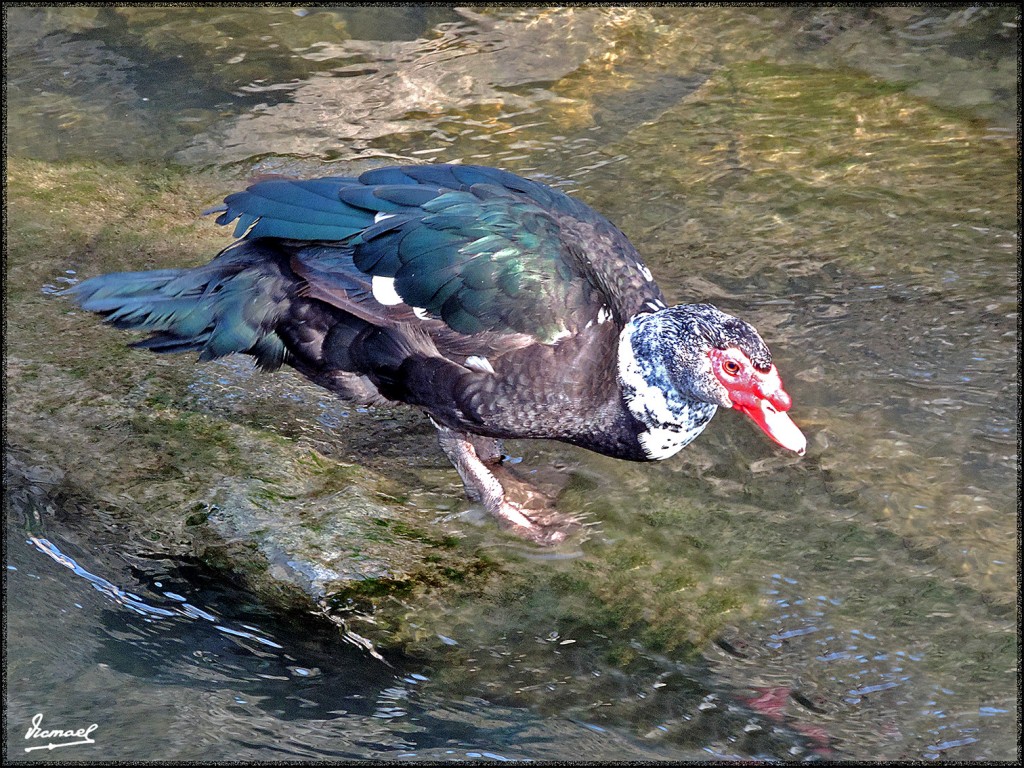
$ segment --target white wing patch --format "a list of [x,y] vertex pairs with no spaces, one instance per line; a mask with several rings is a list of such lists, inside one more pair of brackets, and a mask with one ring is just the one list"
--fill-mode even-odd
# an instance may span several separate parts
[[394,284],[395,278],[379,276],[373,276],[371,284],[372,293],[375,300],[379,303],[385,306],[393,306],[405,303],[399,295],[395,289]]
[[554,345],[559,341],[563,339],[572,335],[572,331],[564,328],[551,336],[548,340],[543,343],[550,345]]
[[396,216],[393,213],[377,212],[374,217],[374,223],[378,223],[387,219]]
[[494,374],[495,372],[488,358],[484,356],[473,355],[466,358],[465,363],[466,367],[479,372]]

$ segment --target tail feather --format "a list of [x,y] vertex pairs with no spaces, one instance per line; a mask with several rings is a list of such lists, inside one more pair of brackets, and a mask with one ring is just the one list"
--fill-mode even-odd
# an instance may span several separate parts
[[102,275],[85,281],[69,290],[82,308],[102,315],[108,323],[118,328],[148,331],[152,336],[133,345],[161,353],[198,351],[202,361],[237,352],[252,354],[262,368],[277,368],[288,358],[287,348],[274,330],[288,308],[290,283],[275,262],[263,261],[258,264],[237,259],[215,261],[205,266],[187,270],[171,269]]

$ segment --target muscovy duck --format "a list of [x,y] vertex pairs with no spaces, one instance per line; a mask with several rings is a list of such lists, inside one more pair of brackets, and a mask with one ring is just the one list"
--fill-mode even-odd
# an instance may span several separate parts
[[496,168],[456,164],[377,168],[357,177],[267,178],[225,198],[216,223],[235,225],[236,240],[204,267],[100,275],[71,289],[81,306],[117,327],[152,332],[134,345],[162,353],[196,351],[202,361],[237,352],[252,356],[267,371],[288,364],[317,384],[345,398],[366,403],[395,401],[424,409],[438,430],[441,446],[459,472],[467,493],[507,526],[533,540],[551,542],[563,537],[506,495],[501,480],[502,438],[550,438],[624,460],[666,460],[698,436],[720,406],[744,412],[781,446],[803,455],[806,440],[786,412],[792,406],[766,345],[752,326],[705,303],[670,307],[638,253],[620,230],[586,204],[550,187]]

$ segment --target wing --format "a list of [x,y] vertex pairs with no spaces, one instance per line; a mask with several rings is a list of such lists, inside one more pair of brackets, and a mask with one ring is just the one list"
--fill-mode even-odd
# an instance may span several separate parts
[[[218,223],[237,221],[235,235],[245,239],[266,237],[289,241],[294,250],[293,269],[308,281],[311,294],[323,300],[360,301],[369,314],[437,320],[460,334],[503,333],[523,334],[550,345],[590,324],[614,319],[621,324],[646,305],[664,307],[663,296],[625,235],[587,205],[551,188],[497,169],[457,165],[425,165],[371,170],[356,178],[338,177],[309,180],[275,179],[263,181],[226,198]],[[309,247],[310,243],[332,244],[330,249]]]

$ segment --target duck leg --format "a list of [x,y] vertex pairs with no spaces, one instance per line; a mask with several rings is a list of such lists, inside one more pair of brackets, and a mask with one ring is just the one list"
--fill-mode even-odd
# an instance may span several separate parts
[[507,498],[504,486],[498,475],[532,501],[538,500],[540,494],[515,478],[501,466],[502,456],[500,441],[450,429],[435,422],[439,437],[439,444],[460,475],[468,498],[481,503],[503,525],[519,535],[542,544],[557,544],[566,538],[566,525],[557,526],[560,516],[548,510],[533,510]]

